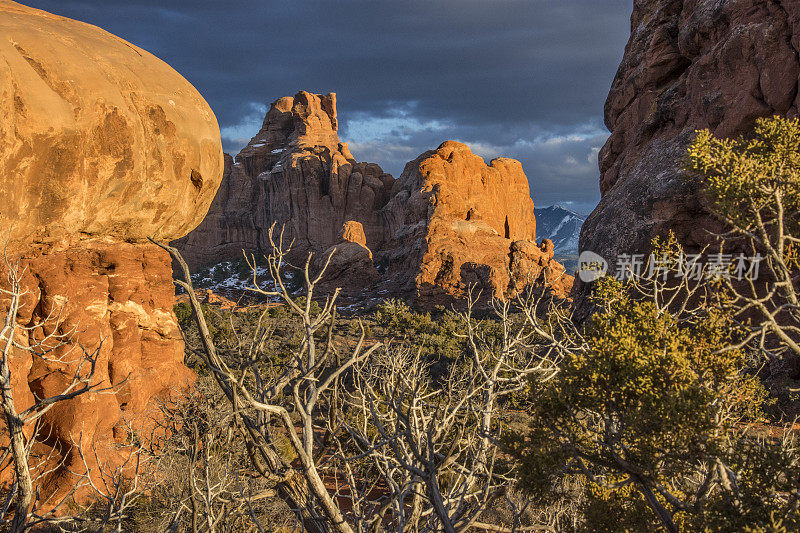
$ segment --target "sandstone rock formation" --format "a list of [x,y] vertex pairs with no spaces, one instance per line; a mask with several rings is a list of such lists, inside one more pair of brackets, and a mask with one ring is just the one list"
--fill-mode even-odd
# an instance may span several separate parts
[[[234,159],[228,158],[223,183],[206,220],[192,233],[175,243],[193,267],[242,255],[242,249],[268,251],[267,231],[273,223],[286,229],[285,239],[294,239],[295,250],[303,254],[313,250],[320,259],[336,248],[328,273],[326,287],[342,286],[350,295],[365,292],[378,278],[374,264],[382,274],[378,283],[383,294],[411,296],[424,304],[443,303],[463,297],[466,286],[476,283],[482,286],[484,295],[502,296],[510,289],[511,242],[522,240],[535,241],[536,225],[527,179],[519,162],[499,157],[488,165],[465,145],[451,140],[409,162],[398,181],[383,172],[377,164],[357,163],[339,137],[335,96],[301,92],[292,98],[282,98],[273,103],[260,131]],[[537,279],[544,270],[556,272],[552,251],[541,252],[531,261],[518,261],[515,280]],[[571,277],[565,275],[556,292],[561,296],[568,295]],[[535,271],[520,272],[520,265],[535,265]]]
[[[502,297],[510,288],[509,268],[512,241],[529,241],[533,248],[540,249],[534,244],[536,224],[527,179],[518,160],[497,158],[488,165],[465,145],[454,141],[446,141],[437,150],[426,152],[408,164],[392,189],[392,198],[382,212],[385,223],[385,249],[378,254],[378,263],[387,265],[394,292],[410,292],[422,301],[440,302],[462,297],[467,286],[477,284],[486,296]],[[533,281],[539,277],[531,272],[519,273],[520,281],[531,273]],[[548,260],[554,262],[552,249]]]
[[367,243],[362,224],[360,222],[352,221],[348,221],[343,224],[339,234],[340,240],[359,244],[366,247]]
[[320,289],[328,294],[337,288],[341,289],[343,295],[357,297],[363,294],[365,290],[379,278],[379,274],[374,265],[372,251],[366,246],[366,239],[361,223],[353,221],[346,221],[339,233],[339,242],[316,256],[314,264],[315,272],[320,272],[322,268],[326,268]]
[[147,52],[93,26],[35,10],[8,0],[0,0],[0,58],[0,111],[3,117],[3,133],[0,137],[0,187],[5,195],[0,215],[0,228],[13,227],[15,239],[51,240],[80,233],[138,239],[170,237],[186,234],[202,220],[219,184],[222,167],[217,120],[198,92],[170,67]]
[[566,273],[565,268],[554,259],[555,247],[551,239],[544,239],[539,247],[534,242],[522,240],[512,243],[510,257],[511,292],[524,288],[530,284],[538,281],[544,283],[554,296],[561,298],[567,298],[571,293],[574,281],[574,277]]
[[679,165],[697,129],[709,128],[716,136],[734,136],[749,131],[757,118],[776,114],[796,116],[800,107],[798,89],[800,67],[800,3],[786,0],[765,1],[755,0],[635,0],[631,23],[631,36],[605,106],[605,122],[612,134],[600,153],[602,200],[583,225],[579,249],[595,251],[613,263],[618,253],[645,252],[652,237],[672,230],[690,248],[698,248],[712,240],[708,231],[719,231],[719,225],[706,213],[695,182],[682,176]]
[[338,233],[344,222],[354,220],[362,224],[370,247],[379,246],[383,234],[378,212],[387,202],[394,179],[376,164],[356,162],[345,144],[339,141],[335,94],[319,95],[301,92],[294,97],[282,98],[273,103],[265,118],[262,129],[235,158],[228,158],[222,186],[213,203],[208,216],[196,230],[175,244],[192,267],[223,259],[241,256],[242,249],[263,250],[269,249],[267,231],[273,223],[285,229],[285,238],[294,240],[295,251],[325,250],[339,241]]
[[[92,384],[113,393],[89,393],[59,404],[43,416],[35,453],[49,455],[48,464],[58,466],[45,478],[42,495],[68,492],[75,473],[85,472],[82,452],[94,476],[98,460],[111,470],[119,465],[121,452],[111,445],[127,440],[129,429],[149,432],[148,411],[192,382],[192,374],[183,364],[183,344],[172,308],[174,298],[170,256],[145,238],[175,239],[189,231],[204,217],[222,178],[223,159],[217,119],[197,91],[175,71],[152,55],[96,27],[26,7],[7,0],[0,1],[0,107],[4,118],[0,144],[0,235],[9,240],[8,255],[26,271],[22,283],[25,294],[16,336],[22,346],[34,346],[44,333],[62,334],[65,344],[52,352],[16,350],[12,356],[14,394],[20,412],[35,400],[59,393],[68,384],[83,351],[98,352]],[[0,309],[7,315],[8,297],[1,298]],[[4,470],[1,481],[9,481],[9,470]]]

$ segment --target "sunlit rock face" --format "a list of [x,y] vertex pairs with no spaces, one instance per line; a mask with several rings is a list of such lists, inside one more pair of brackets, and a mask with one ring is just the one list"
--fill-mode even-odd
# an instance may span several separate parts
[[698,129],[708,128],[717,136],[729,137],[748,132],[759,117],[782,115],[797,116],[799,104],[798,85],[800,78],[800,3],[792,1],[728,0],[635,0],[631,22],[631,36],[605,105],[605,122],[612,134],[600,153],[600,203],[583,225],[579,248],[596,252],[610,261],[619,254],[645,252],[652,238],[672,230],[689,248],[700,248],[711,240],[709,231],[719,231],[718,223],[709,216],[698,193],[696,181],[684,176],[680,169],[687,147]]
[[[432,305],[463,299],[469,286],[477,286],[484,296],[502,297],[515,289],[512,276],[518,289],[524,287],[528,281],[538,279],[544,269],[555,265],[551,243],[549,256],[535,244],[536,226],[533,201],[530,197],[528,181],[519,161],[500,157],[487,164],[464,144],[448,140],[435,150],[424,153],[408,164],[394,186],[390,202],[382,211],[386,243],[377,260],[389,266],[387,280],[393,291],[413,293],[420,303]],[[526,249],[536,250],[533,262],[512,261],[512,245],[516,242],[530,244]],[[553,287],[562,298],[568,295],[572,285],[570,276],[560,276],[561,281]]]
[[[183,344],[172,307],[174,298],[169,254],[145,240],[181,238],[203,219],[222,179],[223,159],[218,125],[214,114],[195,88],[160,59],[96,27],[7,1],[0,0],[0,108],[3,118],[0,133],[0,233],[8,243],[8,257],[26,272],[21,283],[25,292],[16,335],[21,346],[34,346],[46,333],[60,335],[64,343],[51,352],[16,350],[12,357],[14,390],[20,412],[35,399],[55,395],[68,385],[83,351],[98,354],[92,384],[107,389],[107,394],[87,394],[55,406],[41,421],[42,441],[34,451],[54,468],[43,480],[44,493],[64,493],[87,465],[96,476],[98,463],[114,469],[125,455],[113,445],[126,440],[132,428],[147,437],[158,402],[180,394],[192,381],[192,374],[183,364]],[[2,297],[0,307],[7,311],[9,299]],[[44,322],[46,326],[24,329]]]
[[215,116],[196,89],[164,62],[127,42],[96,27],[29,8],[7,0],[0,0],[0,58],[0,108],[3,118],[0,146],[0,184],[3,194],[0,228],[5,234],[12,225],[14,238],[46,240],[77,234],[112,236],[122,239],[173,238],[186,234],[203,219],[221,181],[223,164],[219,129]]
[[374,248],[381,245],[383,232],[378,212],[387,202],[394,179],[376,164],[356,162],[346,145],[339,140],[335,94],[318,95],[303,91],[292,97],[283,97],[272,104],[261,129],[235,158],[227,157],[223,183],[206,218],[198,228],[176,244],[192,267],[241,256],[242,250],[269,250],[268,231],[274,222],[279,230],[283,229],[286,242],[293,239],[296,252],[322,251],[339,242],[339,230],[347,220],[362,223],[368,246]]
[[[499,157],[488,164],[462,143],[449,141],[411,161],[397,181],[374,163],[357,163],[339,137],[335,95],[302,92],[273,102],[262,127],[235,159],[228,157],[223,182],[206,219],[195,231],[175,243],[194,268],[242,256],[242,250],[269,252],[268,231],[272,224],[303,258],[309,251],[323,257],[336,248],[325,287],[334,288],[338,282],[347,295],[377,294],[410,297],[423,305],[436,305],[464,298],[467,286],[477,283],[485,296],[502,296],[512,289],[512,278],[519,282],[557,271],[552,253],[542,252],[531,260],[518,249],[515,262],[512,257],[512,242],[536,240],[536,223],[528,182],[519,161]],[[559,296],[568,296],[572,277],[563,275],[555,290]]]

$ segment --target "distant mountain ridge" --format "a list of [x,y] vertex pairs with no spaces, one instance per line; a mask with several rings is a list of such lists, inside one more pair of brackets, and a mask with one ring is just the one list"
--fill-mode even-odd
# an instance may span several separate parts
[[534,209],[537,228],[537,240],[549,239],[554,243],[556,254],[561,255],[578,254],[578,242],[581,229],[586,217],[557,205]]

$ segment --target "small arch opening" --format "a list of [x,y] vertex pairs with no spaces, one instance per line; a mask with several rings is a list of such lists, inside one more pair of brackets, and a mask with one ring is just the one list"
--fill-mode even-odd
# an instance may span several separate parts
[[508,218],[506,215],[504,228],[505,230],[505,237],[506,239],[510,239],[510,228]]

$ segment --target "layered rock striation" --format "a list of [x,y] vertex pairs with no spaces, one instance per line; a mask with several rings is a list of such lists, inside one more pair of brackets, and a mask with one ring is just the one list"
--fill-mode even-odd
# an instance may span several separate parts
[[688,248],[699,248],[713,240],[711,233],[721,229],[705,210],[697,182],[683,175],[680,169],[687,147],[698,129],[708,128],[717,136],[730,137],[748,132],[758,118],[775,114],[797,116],[799,107],[798,84],[800,77],[800,4],[787,0],[635,0],[631,22],[631,36],[605,105],[605,122],[612,134],[599,154],[601,202],[582,226],[580,250],[591,250],[611,261],[620,253],[646,252],[651,239],[672,229]]
[[[273,224],[284,231],[284,241],[293,240],[295,252],[324,254],[337,250],[331,264],[330,286],[338,280],[347,293],[355,294],[374,289],[383,294],[408,295],[423,303],[441,303],[463,297],[467,286],[478,283],[486,295],[501,296],[525,280],[540,278],[543,272],[557,272],[552,252],[534,245],[542,253],[533,261],[512,261],[512,242],[535,241],[536,225],[528,182],[519,162],[499,157],[488,165],[465,145],[451,140],[411,161],[397,180],[372,163],[358,163],[339,139],[335,94],[319,95],[303,92],[273,102],[260,131],[235,158],[228,158],[223,183],[206,220],[193,232],[175,244],[194,267],[240,256],[243,250],[268,252],[267,232]],[[554,287],[559,296],[568,295],[571,277],[562,275]],[[534,270],[510,275],[512,264],[537,266]]]
[[227,258],[240,257],[243,250],[269,250],[268,231],[273,223],[284,232],[285,239],[294,241],[294,249],[298,252],[326,249],[339,242],[339,230],[345,222],[352,220],[362,223],[369,247],[381,246],[383,233],[378,212],[387,203],[394,179],[376,164],[356,162],[346,145],[339,140],[335,94],[318,95],[300,91],[296,96],[281,98],[272,104],[261,129],[235,158],[226,158],[225,177],[208,215],[198,228],[176,244],[191,266],[198,266]]
[[[87,468],[93,476],[114,471],[127,456],[118,445],[129,441],[131,430],[146,440],[155,425],[151,415],[158,410],[158,403],[180,394],[194,379],[183,363],[183,344],[173,310],[174,292],[169,255],[145,238],[174,239],[183,236],[203,219],[221,181],[223,162],[219,130],[213,112],[193,86],[158,58],[98,28],[4,0],[0,0],[0,107],[4,118],[0,144],[0,233],[7,242],[7,259],[0,284],[7,290],[6,274],[10,265],[19,265],[24,296],[14,335],[19,346],[11,355],[13,393],[19,413],[36,401],[65,391],[87,353],[95,359],[90,384],[104,394],[91,392],[57,404],[41,418],[32,456],[48,471],[40,482],[41,497],[67,493]],[[0,297],[2,316],[8,315],[9,296]],[[0,475],[7,482],[11,472],[6,468]],[[79,374],[87,376],[90,367],[84,366]]]

